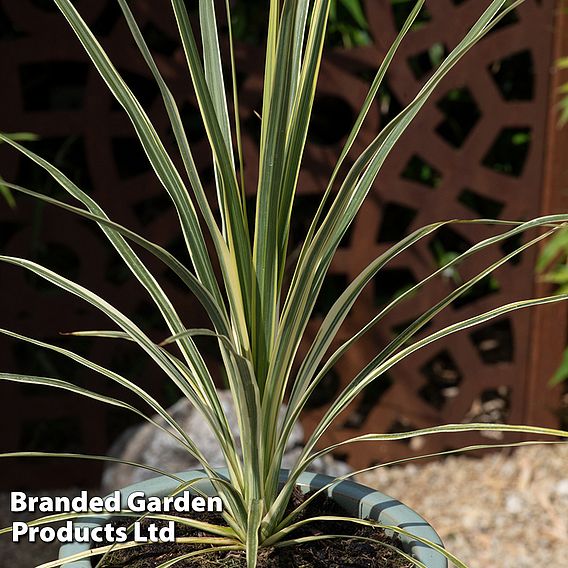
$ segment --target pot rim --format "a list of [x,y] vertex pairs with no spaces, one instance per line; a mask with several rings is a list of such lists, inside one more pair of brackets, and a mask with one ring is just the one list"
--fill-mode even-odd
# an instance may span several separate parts
[[[441,539],[432,526],[416,512],[401,502],[379,491],[349,480],[342,480],[326,490],[327,494],[346,510],[350,515],[360,518],[370,518],[385,524],[398,526],[419,537],[427,539],[443,547]],[[141,491],[148,495],[162,497],[172,493],[179,484],[177,480],[164,476],[159,476],[120,489],[121,506],[125,506],[128,496],[135,491]],[[429,568],[447,568],[448,564],[446,559],[442,554],[407,536],[400,535],[403,549]],[[336,478],[326,475],[306,472],[300,475],[297,485],[304,493],[320,489],[330,483],[334,482]],[[202,470],[194,470],[176,474],[176,477],[189,481],[201,479],[196,486],[207,494],[215,494],[213,486]],[[90,549],[89,543],[71,543],[60,546],[59,560]],[[93,528],[107,522],[111,515],[93,515],[76,524],[77,526]],[[91,560],[82,560],[63,565],[67,568],[92,568]],[[288,470],[280,470],[280,481],[284,482],[288,476]],[[220,475],[226,474],[226,470],[219,469]]]

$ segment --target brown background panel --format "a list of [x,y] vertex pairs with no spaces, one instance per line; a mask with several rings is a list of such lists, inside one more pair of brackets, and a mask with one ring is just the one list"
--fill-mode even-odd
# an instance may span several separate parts
[[[553,121],[547,119],[552,89],[554,3],[527,0],[512,22],[489,35],[446,78],[390,156],[334,261],[321,304],[331,301],[345,283],[393,243],[388,241],[435,220],[481,216],[463,201],[464,189],[500,203],[502,219],[525,219],[565,207],[555,200],[562,172],[553,172],[556,162],[544,163],[546,146],[557,144]],[[544,387],[564,345],[564,311],[519,312],[492,323],[444,340],[401,362],[353,403],[322,442],[335,442],[363,432],[388,431],[475,419],[497,419],[511,422],[554,423],[553,412],[560,394]],[[82,103],[75,108],[43,109],[23,105],[34,84],[23,92],[22,69],[31,63],[88,61],[63,18],[27,0],[3,0],[0,7],[13,32],[0,39],[0,71],[4,79],[0,123],[1,131],[36,131],[42,138],[37,151],[58,153],[65,166],[74,165],[69,175],[90,179],[89,190],[113,218],[167,247],[184,259],[174,212],[135,142],[133,129],[89,63],[82,86]],[[301,176],[293,240],[300,243],[318,195],[323,191],[348,129],[368,89],[370,70],[374,72],[397,32],[389,0],[371,0],[365,4],[374,43],[366,48],[327,50],[315,106],[316,119]],[[49,251],[63,251],[72,261],[62,268],[132,316],[157,340],[168,334],[149,309],[147,297],[134,280],[125,278],[115,259],[96,232],[77,219],[18,196],[18,209],[0,208],[1,247],[8,254],[52,260]],[[75,396],[34,392],[12,385],[2,387],[2,397],[9,402],[0,418],[4,451],[37,447],[48,442],[59,450],[103,453],[129,420]],[[416,75],[430,59],[422,54],[439,41],[450,51],[481,12],[486,2],[435,0],[427,3],[427,19],[405,41],[387,78],[390,97],[382,96],[372,109],[347,164],[374,138],[399,105],[408,104],[429,75]],[[60,331],[109,326],[102,316],[62,293],[40,290],[20,270],[0,267],[1,326],[36,337],[55,339]],[[408,322],[454,289],[456,283],[444,277],[392,313],[338,362],[335,375],[326,380],[303,421],[309,432],[336,393]],[[128,73],[170,151],[174,151],[164,109],[113,1],[82,1],[77,4],[120,70]],[[155,0],[138,0],[132,5],[144,31],[151,25],[170,39],[156,55],[159,65],[190,121],[190,141],[213,197],[211,160],[199,121],[172,15]],[[437,268],[431,236],[397,259],[365,290],[339,334],[337,345],[365,324],[383,301],[411,278],[422,279]],[[255,137],[261,105],[262,48],[239,43],[240,93],[243,119],[247,194],[254,195],[258,146]],[[531,296],[536,292],[533,271],[536,251],[524,253],[519,263],[505,265],[495,276],[501,287],[461,307],[450,307],[424,333],[512,300]],[[99,340],[75,344],[87,356],[136,379],[164,402],[176,399],[159,372],[130,348]],[[0,480],[4,487],[98,483],[100,465],[9,462]],[[475,435],[348,448],[343,454],[355,466],[486,439]],[[530,131],[528,150],[517,175],[506,175],[482,163],[505,129]],[[468,90],[479,115],[458,148],[438,133],[448,119],[447,102],[455,90]],[[533,93],[520,100],[506,100],[492,76],[512,54],[529,53],[528,77]],[[168,276],[157,262],[149,261],[188,325],[207,324],[195,302]],[[34,189],[52,191],[15,152],[0,147],[1,173],[6,179],[40,184]],[[445,246],[452,249],[496,233],[489,227],[456,226]],[[0,339],[0,360],[4,370],[25,370],[31,363],[18,357],[14,341]],[[471,276],[503,254],[497,246],[459,268],[461,278]],[[88,387],[117,395],[118,391],[97,377],[79,370],[74,376]],[[415,161],[433,173],[431,188],[407,169]],[[304,354],[321,320],[316,314],[301,350]],[[41,80],[36,87],[40,101],[52,93]],[[470,109],[449,111],[450,119],[460,122]],[[206,355],[216,375],[215,352]],[[62,375],[70,372],[57,361],[55,370]],[[76,165],[82,155],[87,167]]]

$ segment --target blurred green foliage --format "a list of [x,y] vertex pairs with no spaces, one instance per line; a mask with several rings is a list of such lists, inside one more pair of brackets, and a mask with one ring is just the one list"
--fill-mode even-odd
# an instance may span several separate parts
[[[556,285],[558,295],[568,292],[568,227],[559,231],[549,242],[541,253],[537,262],[537,272],[542,280]],[[562,95],[558,105],[558,124],[561,129],[568,124],[568,81],[559,87],[559,94]],[[564,352],[562,361],[550,381],[551,386],[555,386],[568,379],[568,347]],[[559,70],[568,70],[568,55],[557,60],[557,66]],[[562,9],[568,14],[568,5]]]
[[[568,228],[564,228],[557,233],[547,244],[542,251],[538,259],[536,268],[541,280],[555,285],[557,294],[563,294],[568,292]],[[551,386],[555,386],[568,379],[568,347],[564,352],[562,362],[550,381]]]
[[[368,24],[363,5],[361,0],[332,0],[328,26],[328,36],[327,41],[329,46],[350,48],[370,44],[372,40],[368,30]],[[268,3],[264,0],[238,0],[232,10],[233,31],[236,38],[245,42],[260,44],[266,35],[266,27]]]

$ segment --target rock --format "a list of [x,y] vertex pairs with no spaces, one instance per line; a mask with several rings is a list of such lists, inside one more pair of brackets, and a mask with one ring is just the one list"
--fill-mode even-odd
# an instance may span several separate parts
[[505,506],[508,513],[513,514],[517,514],[521,513],[524,509],[525,505],[524,501],[521,496],[515,493],[513,493],[506,496],[505,501]]
[[557,482],[554,489],[555,492],[559,497],[568,498],[568,477]]
[[[127,429],[110,448],[109,455],[127,461],[140,463],[174,473],[194,469],[201,469],[199,462],[194,458],[173,438],[149,423]],[[213,467],[225,467],[225,461],[214,434],[199,412],[183,397],[167,411],[192,439]],[[102,489],[106,492],[157,476],[154,472],[121,464],[108,464],[103,472]],[[304,435],[301,425],[296,424],[289,439],[283,461],[282,468],[289,468],[295,463],[300,454]],[[345,463],[335,460],[330,456],[316,459],[309,469],[314,472],[337,476],[343,475],[352,471]],[[240,447],[237,418],[230,391],[219,390],[219,398],[229,426],[235,437],[235,443]],[[164,427],[165,421],[155,415],[154,420]],[[282,420],[285,410],[284,405],[279,416]]]

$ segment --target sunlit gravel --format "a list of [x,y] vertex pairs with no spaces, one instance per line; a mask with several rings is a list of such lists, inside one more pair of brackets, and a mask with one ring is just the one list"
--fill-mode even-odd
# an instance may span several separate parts
[[554,446],[532,446],[486,455],[479,459],[462,456],[420,466],[414,465],[386,468],[361,476],[358,480],[405,502],[429,520],[440,534],[447,548],[471,568],[564,568],[568,566],[568,443]]

